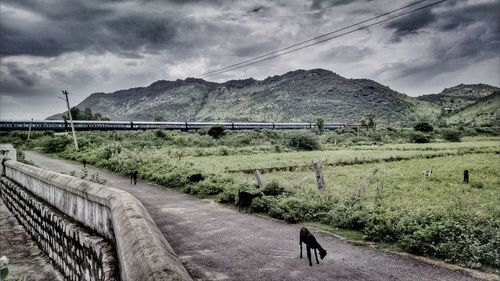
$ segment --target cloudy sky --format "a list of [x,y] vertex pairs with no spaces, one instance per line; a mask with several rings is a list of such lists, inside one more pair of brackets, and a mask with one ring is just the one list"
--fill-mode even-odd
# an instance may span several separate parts
[[[94,92],[110,92],[121,89],[148,85],[159,79],[172,80],[191,77],[305,40],[369,18],[417,1],[395,0],[289,0],[275,1],[253,0],[238,1],[222,0],[132,0],[128,1],[80,0],[0,0],[0,119],[42,119],[50,115],[64,111],[66,105],[59,98],[61,89],[69,90],[72,106]],[[445,88],[461,83],[485,83],[500,86],[500,45],[499,0],[448,0],[438,6],[358,32],[270,61],[207,78],[215,82],[252,77],[259,79],[297,69],[326,68],[348,78],[369,78],[412,96],[438,92]]]

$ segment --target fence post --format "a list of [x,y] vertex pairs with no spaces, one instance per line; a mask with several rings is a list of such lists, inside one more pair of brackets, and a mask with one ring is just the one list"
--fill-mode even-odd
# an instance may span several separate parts
[[262,188],[263,187],[262,176],[259,170],[255,170],[254,175],[257,185],[258,188]]
[[316,178],[318,186],[318,188],[320,191],[324,191],[326,187],[323,174],[321,161],[315,161],[313,165],[314,168],[316,173]]

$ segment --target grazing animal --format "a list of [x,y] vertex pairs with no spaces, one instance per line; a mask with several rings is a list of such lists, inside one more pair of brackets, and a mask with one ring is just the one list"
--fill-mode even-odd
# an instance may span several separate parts
[[318,265],[320,263],[319,262],[317,254],[317,250],[319,250],[320,256],[322,260],[327,255],[327,251],[318,243],[316,239],[313,235],[307,228],[303,227],[300,231],[300,258],[302,258],[302,243],[304,242],[306,245],[307,254],[309,262],[309,265],[312,266],[311,255],[311,249],[314,249],[315,257]]
[[469,172],[468,170],[464,170],[463,178],[463,182],[465,183],[469,183]]
[[190,175],[188,178],[190,182],[195,183],[197,183],[204,180],[204,176],[200,173],[198,173],[196,174]]
[[257,193],[253,193],[242,191],[238,191],[238,199],[236,203],[236,204],[241,212],[241,209],[245,208],[247,212],[251,204],[253,199],[257,197],[262,197],[263,195],[263,193],[261,192]]
[[427,170],[422,172],[425,179],[431,179],[432,177],[432,170]]

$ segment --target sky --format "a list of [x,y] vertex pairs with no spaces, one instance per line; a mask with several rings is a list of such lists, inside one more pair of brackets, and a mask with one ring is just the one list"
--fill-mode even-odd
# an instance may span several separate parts
[[[173,80],[194,77],[206,72],[242,61],[358,22],[417,1],[389,0],[284,0],[280,1],[248,0],[127,0],[0,0],[0,119],[43,119],[51,115],[65,111],[65,103],[61,98],[61,89],[68,90],[71,105],[76,105],[94,92],[109,92],[148,85],[158,80]],[[207,78],[205,80],[221,82],[228,80],[250,78],[261,79],[299,69],[325,68],[347,78],[369,78],[411,96],[434,93],[461,83],[483,83],[500,86],[500,2],[496,0],[449,0],[434,7],[272,60]]]

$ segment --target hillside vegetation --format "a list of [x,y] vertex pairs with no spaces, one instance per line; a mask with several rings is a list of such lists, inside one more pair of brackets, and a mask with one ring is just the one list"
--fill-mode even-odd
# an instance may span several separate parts
[[[357,122],[370,113],[375,113],[380,123],[390,124],[409,123],[422,119],[435,120],[441,111],[441,107],[434,103],[417,99],[395,91],[374,81],[365,79],[348,79],[323,69],[298,70],[260,80],[249,79],[228,81],[223,83],[208,82],[201,79],[188,78],[184,80],[170,81],[157,81],[149,86],[117,91],[109,94],[97,93],[90,96],[77,106],[82,110],[88,108],[113,120],[153,120],[159,118],[170,121],[222,121],[313,122],[320,116],[327,122]],[[50,119],[61,119],[61,114],[50,117]]]
[[446,118],[447,123],[452,124],[456,124],[460,123],[467,124],[471,124],[477,126],[492,124],[499,126],[500,124],[500,90],[490,95],[480,99],[474,103],[467,106],[462,110]]

